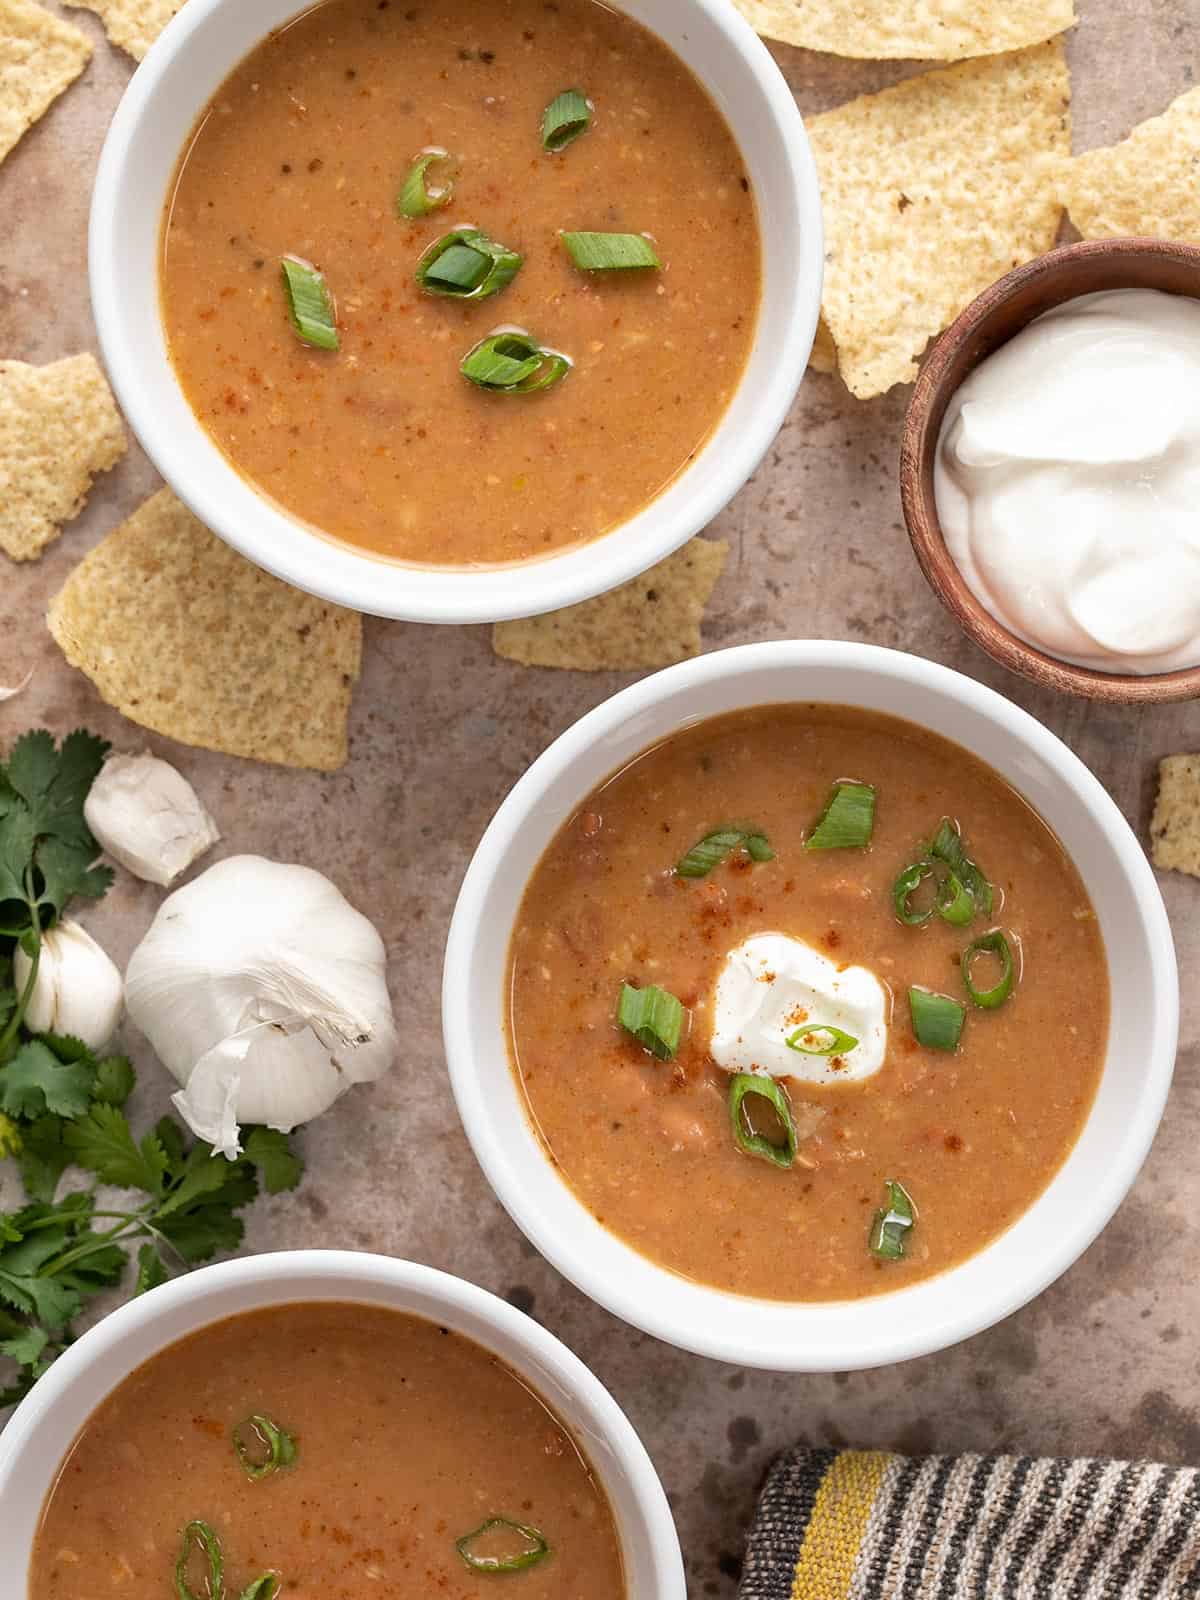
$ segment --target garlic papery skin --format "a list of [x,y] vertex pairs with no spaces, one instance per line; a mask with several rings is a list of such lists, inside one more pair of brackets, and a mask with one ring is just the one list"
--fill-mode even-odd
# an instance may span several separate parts
[[[82,1040],[91,1050],[101,1050],[109,1043],[120,1021],[124,988],[121,973],[107,954],[83,927],[67,918],[42,934],[37,974],[23,1021],[30,1032],[66,1035]],[[14,957],[14,986],[18,996],[25,992],[33,962],[18,944]]]
[[91,832],[106,854],[142,880],[168,886],[201,855],[220,839],[219,829],[188,781],[169,763],[147,752],[134,755],[111,755],[95,779],[84,805],[84,817]]
[[385,976],[386,952],[377,932],[328,879],[310,868],[239,855],[216,864],[167,898],[129,964],[125,980],[129,1013],[182,1088],[173,1101],[192,1131],[233,1160],[240,1151],[239,1124],[260,1123],[286,1132],[326,1110],[352,1083],[375,1080],[390,1068],[399,1048]]

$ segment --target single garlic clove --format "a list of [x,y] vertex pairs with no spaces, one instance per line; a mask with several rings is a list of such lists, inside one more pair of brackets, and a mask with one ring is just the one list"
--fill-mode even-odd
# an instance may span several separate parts
[[95,779],[83,808],[88,827],[105,852],[137,877],[166,887],[221,837],[215,823],[189,782],[167,762],[147,753],[110,756]]
[[[42,935],[37,974],[25,1017],[26,1026],[34,1033],[50,1032],[77,1038],[95,1051],[109,1044],[120,1020],[124,994],[122,974],[97,942],[78,924],[66,918]],[[33,964],[20,945],[14,955],[14,988],[23,995]]]

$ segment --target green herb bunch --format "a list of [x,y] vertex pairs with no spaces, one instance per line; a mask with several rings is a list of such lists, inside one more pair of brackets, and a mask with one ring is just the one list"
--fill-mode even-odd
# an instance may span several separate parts
[[[110,747],[84,730],[71,733],[57,749],[51,734],[36,730],[18,740],[0,774],[0,1157],[15,1161],[29,1203],[0,1217],[0,1353],[17,1364],[18,1378],[0,1393],[0,1407],[19,1400],[72,1340],[72,1323],[95,1296],[119,1283],[131,1261],[125,1247],[138,1244],[134,1294],[143,1293],[182,1269],[239,1246],[244,1232],[239,1213],[263,1186],[271,1194],[295,1187],[303,1170],[285,1135],[265,1128],[247,1129],[242,1157],[228,1163],[168,1116],[136,1140],[123,1109],[135,1085],[135,1071],[126,1056],[99,1057],[79,1039],[32,1032],[24,1025],[44,938],[74,897],[100,899],[112,884],[112,869],[94,864],[100,851],[83,818],[84,801]],[[123,1209],[99,1209],[96,1190],[100,1183],[135,1192]],[[71,1165],[94,1175],[91,1185],[56,1198],[63,1175]],[[13,987],[13,958],[19,944],[32,963],[20,994]]]

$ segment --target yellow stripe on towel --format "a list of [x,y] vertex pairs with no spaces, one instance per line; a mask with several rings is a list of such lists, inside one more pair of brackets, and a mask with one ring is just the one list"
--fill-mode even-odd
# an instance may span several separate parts
[[871,1510],[891,1458],[887,1453],[844,1451],[839,1454],[821,1482],[796,1565],[791,1600],[846,1600]]

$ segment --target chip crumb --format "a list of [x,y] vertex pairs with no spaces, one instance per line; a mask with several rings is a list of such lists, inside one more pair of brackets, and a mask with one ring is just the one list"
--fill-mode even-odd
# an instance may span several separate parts
[[109,40],[139,61],[143,59],[151,46],[168,23],[184,4],[184,0],[66,0],[67,4],[96,13],[102,20]]
[[35,560],[83,508],[95,474],[112,467],[128,449],[124,428],[106,379],[95,357],[86,353],[39,367],[16,361],[0,361],[0,548],[17,561]]
[[527,665],[590,671],[646,669],[667,666],[701,653],[700,626],[705,606],[722,571],[729,549],[728,541],[696,538],[637,578],[606,594],[565,609],[530,618],[496,623],[493,628],[493,647],[497,655]]
[[1171,755],[1160,761],[1158,771],[1158,793],[1150,827],[1151,855],[1154,865],[1165,870],[1176,870],[1200,877],[1200,753]]
[[837,372],[837,349],[823,315],[819,318],[808,365],[811,369],[820,373],[831,374]]
[[1146,236],[1173,240],[1200,241],[1200,87],[1180,95],[1162,115],[1139,124],[1121,144],[1084,153],[1064,166],[1060,194],[1075,226],[1085,240],[1123,236]]
[[760,34],[795,46],[851,58],[955,61],[1015,50],[1044,42],[1075,24],[1073,0],[978,0],[964,5],[963,0],[807,0],[736,0],[740,12]]
[[0,163],[20,139],[86,67],[93,50],[85,34],[30,0],[0,0]]
[[1070,151],[1069,78],[1061,45],[1057,40],[1025,50],[988,57],[913,77],[878,94],[864,96],[809,121],[808,129],[821,183],[826,225],[826,264],[822,316],[836,346],[838,370],[854,395],[869,399],[917,376],[917,361],[930,340],[998,277],[1053,246],[1061,217],[1061,168]]
[[295,589],[257,568],[204,527],[167,488],[146,502],[82,561],[50,605],[50,631],[71,664],[88,675],[105,701],[135,723],[186,744],[283,765],[333,771],[347,760],[347,722],[352,690],[361,665],[361,617]]

